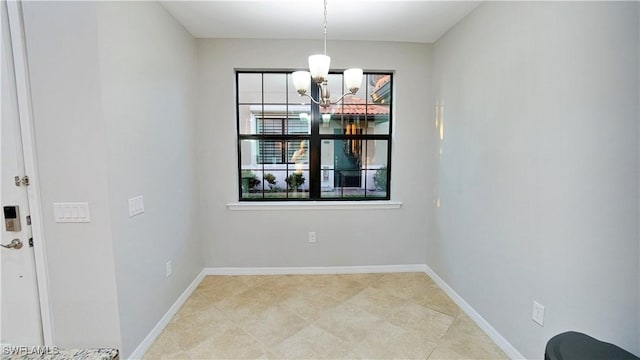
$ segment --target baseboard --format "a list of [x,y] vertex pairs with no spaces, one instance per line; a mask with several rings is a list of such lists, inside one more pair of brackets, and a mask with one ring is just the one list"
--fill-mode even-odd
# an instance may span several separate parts
[[179,297],[140,344],[128,358],[130,360],[134,360],[141,359],[146,352],[168,324],[181,307],[193,292],[206,275],[203,269],[196,277]]
[[506,354],[510,359],[525,359],[525,357],[512,345],[476,311],[440,277],[429,266],[424,265],[426,274],[463,310],[465,314],[469,316]]
[[410,264],[408,265],[383,265],[361,266],[339,266],[317,267],[236,267],[206,268],[202,271],[207,275],[302,275],[325,274],[343,274],[366,273],[380,273],[403,272],[425,272],[425,264]]

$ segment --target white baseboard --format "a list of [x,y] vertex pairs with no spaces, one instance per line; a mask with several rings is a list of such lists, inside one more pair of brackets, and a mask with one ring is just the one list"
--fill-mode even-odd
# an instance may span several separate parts
[[339,266],[317,267],[233,267],[211,268],[206,268],[202,271],[207,275],[301,275],[324,274],[344,274],[367,273],[415,272],[425,272],[425,264],[410,264],[408,265],[383,265],[361,266]]
[[429,266],[424,265],[426,274],[463,310],[465,314],[471,318],[506,354],[510,359],[525,359],[525,357],[512,345],[474,309],[441,278]]
[[425,272],[472,320],[512,359],[524,359],[526,358],[496,330],[440,277],[428,266],[424,264],[410,264],[408,265],[389,265],[355,266],[304,267],[238,267],[204,268],[181,295],[141,343],[129,357],[129,360],[140,359],[153,343],[205,276],[210,275],[296,275],[329,274],[379,273],[406,272]]
[[130,360],[137,360],[142,358],[146,352],[168,324],[181,307],[190,296],[206,275],[203,269],[196,277],[179,297],[140,344],[128,358]]

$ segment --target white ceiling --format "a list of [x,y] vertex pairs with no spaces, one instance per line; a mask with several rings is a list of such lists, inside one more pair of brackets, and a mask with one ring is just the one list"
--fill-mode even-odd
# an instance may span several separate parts
[[[274,0],[248,1],[244,0],[226,1],[161,1],[164,7],[194,36],[200,38],[317,39],[322,39],[322,21],[323,9],[322,0]],[[380,0],[328,0],[327,13],[327,39],[332,40],[354,40],[387,41],[430,43],[434,42],[466,15],[479,5],[480,1],[432,1]]]

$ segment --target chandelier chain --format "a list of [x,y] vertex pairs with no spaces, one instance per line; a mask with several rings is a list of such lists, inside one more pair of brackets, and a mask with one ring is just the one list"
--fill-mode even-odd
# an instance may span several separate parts
[[327,0],[324,0],[324,13],[323,24],[324,44],[324,55],[326,55],[326,51],[327,31]]

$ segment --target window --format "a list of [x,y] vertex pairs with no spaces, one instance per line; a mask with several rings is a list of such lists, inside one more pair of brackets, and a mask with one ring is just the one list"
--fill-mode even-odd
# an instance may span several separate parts
[[[340,104],[324,108],[312,103],[308,97],[300,97],[293,86],[290,72],[262,72],[236,71],[237,97],[238,174],[239,198],[243,201],[312,200],[390,200],[391,119],[392,73],[365,73],[362,88],[354,95],[347,95]],[[330,74],[328,82],[333,101],[345,92],[342,74]],[[312,85],[311,94],[317,99],[317,87]]]

